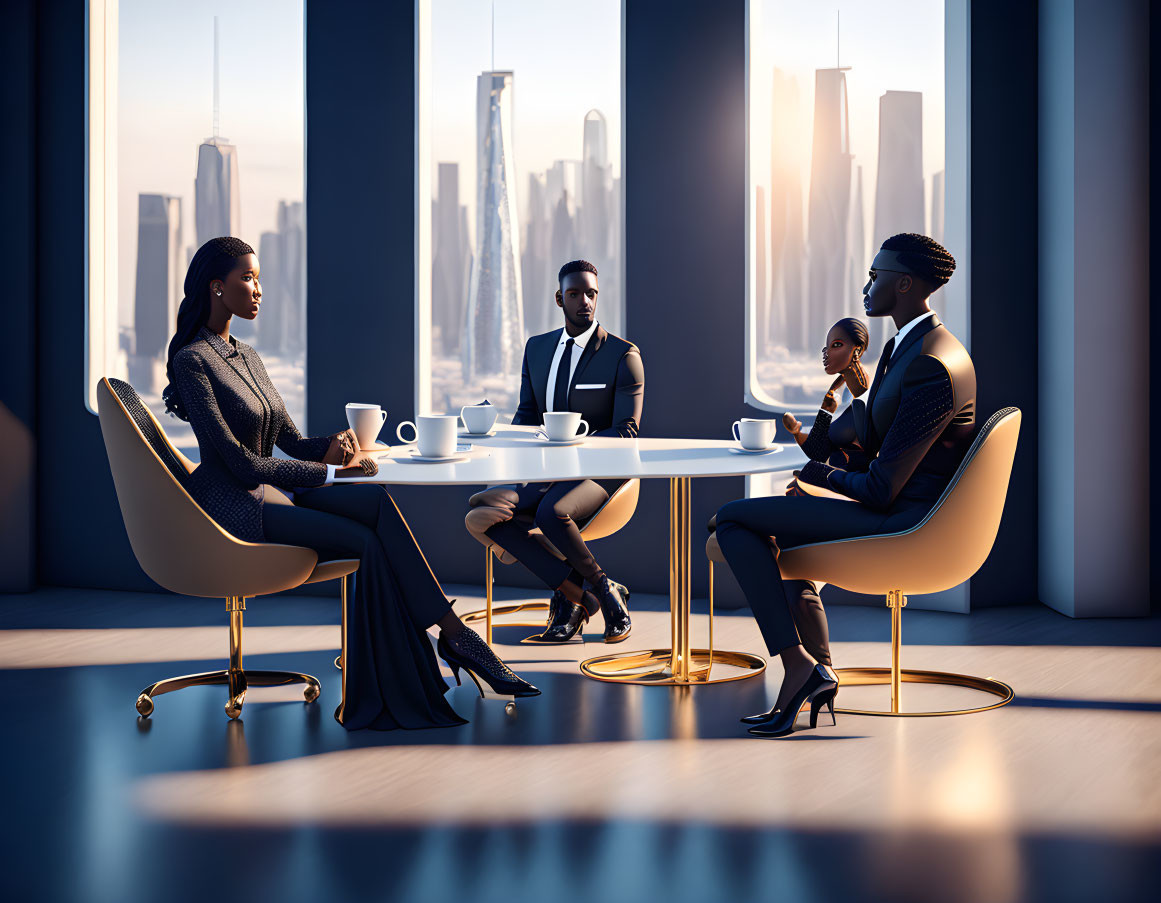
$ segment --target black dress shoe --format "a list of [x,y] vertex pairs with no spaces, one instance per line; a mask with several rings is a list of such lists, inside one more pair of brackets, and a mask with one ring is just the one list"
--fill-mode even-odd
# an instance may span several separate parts
[[573,638],[600,606],[595,596],[587,591],[582,594],[586,605],[573,603],[563,596],[553,619],[541,635],[529,638],[524,642],[539,643],[563,643]]
[[833,702],[833,698],[838,686],[824,667],[817,664],[804,684],[793,696],[786,707],[767,723],[749,729],[749,733],[759,737],[772,738],[785,736],[792,733],[799,711],[809,699],[811,706],[811,728],[816,725],[818,711],[823,705]]
[[540,696],[541,691],[517,675],[501,661],[479,635],[466,626],[450,643],[441,631],[437,641],[437,652],[449,666],[458,685],[460,685],[460,669],[466,670],[482,696],[484,692],[479,680],[486,682],[496,694],[518,697]]
[[631,633],[632,625],[626,603],[630,595],[628,589],[622,585],[611,580],[606,576],[602,576],[592,590],[599,601],[605,624],[604,639],[605,643],[617,643],[626,640]]
[[781,710],[776,707],[766,712],[742,716],[739,720],[743,723],[756,725],[761,724],[765,724],[773,720]]
[[[815,726],[818,711],[823,705],[827,705],[833,723],[837,723],[834,713],[834,698],[837,693],[838,675],[828,666],[821,666],[826,668],[827,676],[836,683],[836,688],[827,696],[821,693],[812,700],[812,716],[811,727]],[[756,725],[770,723],[778,714],[781,710],[776,707],[766,712],[742,716],[739,720],[743,723]]]

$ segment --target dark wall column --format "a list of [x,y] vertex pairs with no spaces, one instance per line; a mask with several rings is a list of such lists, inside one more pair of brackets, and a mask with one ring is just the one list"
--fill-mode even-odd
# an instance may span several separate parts
[[130,589],[154,589],[137,564],[130,547],[117,502],[97,417],[88,411],[85,400],[86,197],[85,193],[86,129],[86,6],[82,0],[39,0],[37,10],[36,61],[36,186],[38,278],[35,283],[38,412],[37,435],[39,581],[48,584]]
[[971,351],[977,372],[977,409],[981,422],[1006,405],[1020,407],[1023,417],[1016,458],[999,532],[990,556],[971,582],[971,608],[1032,603],[1037,599],[1038,409],[1038,358],[1035,345],[1038,332],[1037,201],[1037,3],[1014,4],[997,0],[973,0],[970,9],[970,117]]
[[33,289],[36,262],[34,173],[35,167],[34,120],[36,19],[33,0],[17,0],[5,6],[4,27],[0,29],[0,107],[4,112],[7,136],[0,143],[0,198],[4,198],[0,227],[0,244],[6,249],[3,287],[6,351],[0,358],[0,500],[0,592],[25,592],[35,587],[35,493],[36,367]]

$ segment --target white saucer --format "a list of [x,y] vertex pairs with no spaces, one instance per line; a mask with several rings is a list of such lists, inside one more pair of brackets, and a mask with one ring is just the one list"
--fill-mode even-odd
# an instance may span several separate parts
[[455,463],[469,460],[469,454],[459,453],[444,457],[437,457],[425,456],[418,454],[418,450],[414,450],[411,455],[398,460],[422,463]]
[[372,449],[361,449],[361,451],[371,455],[377,456],[390,451],[390,446],[377,440]]
[[465,427],[458,430],[458,437],[465,438],[480,439],[490,437],[495,435],[497,429],[493,428],[486,432],[482,433],[475,433],[467,431]]
[[547,446],[556,446],[560,447],[580,445],[584,442],[587,436],[582,436],[570,439],[562,440],[554,440],[542,437],[534,437],[534,443]]
[[744,455],[765,455],[780,451],[783,446],[776,444],[767,448],[754,450],[748,449],[738,446],[731,446],[727,447],[727,451],[733,454]]

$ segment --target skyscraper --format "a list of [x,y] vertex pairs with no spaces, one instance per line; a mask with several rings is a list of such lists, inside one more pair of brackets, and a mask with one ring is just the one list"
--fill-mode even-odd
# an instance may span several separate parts
[[177,309],[183,295],[184,268],[182,251],[181,198],[157,194],[139,194],[136,280],[134,298],[134,347],[129,359],[131,383],[144,392],[159,392],[163,387],[164,368],[162,363],[175,328]]
[[195,183],[195,229],[198,246],[215,237],[236,235],[240,233],[240,202],[237,148],[219,135],[219,51],[218,18],[214,16],[213,134],[198,147]]
[[[784,346],[794,352],[810,347],[806,342],[804,278],[805,256],[801,174],[794,150],[794,137],[788,130],[775,128],[772,135],[771,156],[771,180],[769,192],[769,218],[770,254],[768,262],[770,300],[766,341]],[[772,123],[797,121],[800,106],[797,82],[775,67],[772,82]]]
[[466,212],[459,200],[459,164],[442,162],[438,166],[438,194],[433,211],[434,243],[432,293],[432,307],[433,321],[440,331],[440,347],[445,355],[453,354],[459,349],[462,337],[471,255],[466,228]]
[[[922,93],[906,91],[887,91],[880,98],[879,119],[878,168],[876,186],[873,240],[877,248],[890,235],[905,232],[925,233],[924,184],[922,169]],[[878,352],[889,333],[886,325],[881,319],[872,322],[870,350]]]
[[549,205],[544,174],[531,173],[529,179],[525,240],[522,246],[522,285],[524,305],[525,329],[529,335],[539,334],[549,330],[554,309],[552,299],[555,288],[550,254],[552,209]]
[[852,158],[849,148],[849,120],[845,73],[850,67],[816,69],[811,177],[809,199],[809,300],[807,314],[807,346],[824,341],[828,329],[848,307],[847,240]]
[[867,256],[865,233],[865,220],[863,186],[863,166],[855,166],[855,180],[848,226],[847,247],[847,269],[849,290],[844,299],[845,306],[840,316],[865,316],[865,311],[862,302],[862,288],[866,283],[870,260]]
[[931,216],[928,234],[936,241],[943,245],[945,233],[945,170],[940,170],[932,175]]
[[608,164],[607,122],[604,114],[593,108],[587,113],[584,119],[581,176],[581,193],[578,212],[578,255],[594,262],[600,273],[600,319],[616,333],[623,329],[623,313],[614,242],[617,238],[614,223],[612,167]]
[[514,73],[510,71],[486,71],[477,80],[477,155],[476,252],[471,275],[466,316],[465,342],[462,350],[465,378],[470,381],[483,374],[518,375],[522,357],[524,337],[519,246],[519,224],[516,197],[513,133]]
[[755,242],[756,246],[755,263],[755,300],[756,348],[760,356],[764,347],[769,340],[770,330],[769,322],[770,298],[767,282],[767,259],[769,251],[766,223],[766,193],[761,185],[755,187]]

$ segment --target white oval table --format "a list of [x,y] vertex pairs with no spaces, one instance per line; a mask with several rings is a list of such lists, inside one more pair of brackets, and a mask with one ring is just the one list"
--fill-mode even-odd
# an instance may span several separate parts
[[[711,589],[709,649],[692,649],[690,630],[690,507],[692,478],[752,475],[801,467],[807,460],[796,444],[777,446],[768,455],[733,454],[733,440],[591,437],[576,445],[548,446],[538,435],[536,427],[498,426],[488,437],[460,437],[473,448],[458,460],[432,463],[412,460],[417,453],[414,445],[391,446],[378,456],[379,473],[372,477],[337,478],[336,483],[357,482],[408,485],[479,485],[589,479],[669,479],[671,648],[616,653],[582,661],[582,673],[599,680],[654,685],[684,685],[735,680],[756,675],[766,667],[765,658],[747,653],[713,650]],[[728,675],[710,677],[713,663],[731,666]]]

